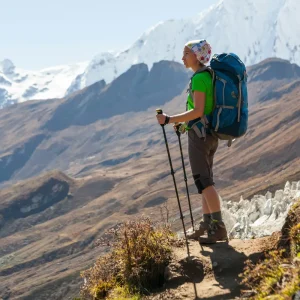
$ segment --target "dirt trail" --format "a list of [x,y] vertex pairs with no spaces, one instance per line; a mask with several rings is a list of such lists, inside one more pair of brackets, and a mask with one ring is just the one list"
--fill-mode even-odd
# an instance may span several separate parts
[[242,288],[239,284],[240,279],[238,275],[243,271],[244,263],[247,259],[251,259],[252,261],[256,261],[260,258],[263,251],[270,248],[272,244],[273,236],[249,240],[242,240],[234,239],[228,242],[221,242],[213,245],[201,247],[197,241],[190,241],[189,245],[190,253],[190,259],[187,263],[187,252],[185,247],[175,249],[175,257],[174,261],[169,267],[165,275],[170,278],[162,291],[149,299],[155,300],[162,299],[214,299],[218,300],[225,299],[240,299],[241,290]]

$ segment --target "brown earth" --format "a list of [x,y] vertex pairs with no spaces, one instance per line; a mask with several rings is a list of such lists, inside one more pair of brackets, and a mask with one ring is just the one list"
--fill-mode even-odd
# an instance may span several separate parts
[[[102,252],[94,242],[107,229],[119,222],[140,214],[146,214],[155,219],[169,218],[175,231],[181,228],[178,209],[161,129],[156,122],[154,107],[140,113],[128,113],[95,122],[87,126],[71,126],[64,130],[53,132],[41,129],[50,118],[57,107],[63,100],[50,100],[42,102],[32,101],[0,111],[0,131],[2,150],[0,163],[5,167],[7,162],[15,162],[20,169],[10,169],[12,179],[3,183],[7,188],[0,191],[0,297],[7,299],[69,299],[78,293],[80,281],[79,272],[91,265]],[[254,81],[249,83],[249,95],[260,88],[268,91],[273,98],[261,98],[250,106],[249,129],[247,134],[235,142],[230,149],[222,141],[216,156],[214,171],[216,184],[224,200],[237,200],[241,195],[248,199],[254,194],[282,188],[286,180],[299,180],[300,165],[299,154],[299,138],[300,88],[297,79],[283,80],[276,78],[277,86],[272,83],[272,78],[268,77],[266,81]],[[185,224],[190,225],[187,200],[177,139],[171,127],[166,127],[167,134],[181,201],[185,215]],[[185,134],[182,139],[192,205],[195,221],[199,220],[201,211],[200,199],[193,184],[186,154],[187,140]],[[162,107],[168,113],[177,113],[184,110],[185,92]],[[64,193],[48,200],[42,191],[52,190],[57,183],[62,184]],[[21,178],[26,178],[53,169],[64,170],[67,175],[55,172],[12,185]],[[255,77],[267,70],[265,63],[262,68],[255,67]],[[7,211],[19,212],[7,218]],[[44,203],[36,208],[33,203]],[[242,245],[237,245],[238,249],[242,249]]]
[[[232,239],[228,242],[221,242],[211,245],[201,245],[195,241],[190,241],[187,249],[183,240],[181,247],[174,247],[174,257],[172,262],[166,269],[165,274],[166,282],[163,288],[155,294],[145,298],[150,300],[169,299],[244,299],[248,298],[255,299],[261,299],[258,293],[262,291],[266,292],[266,285],[269,285],[269,290],[268,299],[296,299],[300,294],[300,286],[292,288],[300,274],[299,253],[299,232],[294,229],[299,227],[300,219],[300,198],[291,208],[287,215],[281,231],[273,233],[271,236],[246,240]],[[274,271],[284,266],[285,270],[280,276],[274,277]],[[251,261],[251,268],[245,268],[247,262]],[[269,269],[270,264],[272,264],[272,273]],[[273,252],[277,253],[275,255],[267,256]],[[287,287],[290,292],[293,290],[292,294],[287,293]],[[248,284],[246,287],[245,283],[245,278]],[[283,254],[278,254],[281,250]],[[243,273],[247,269],[247,273]],[[277,258],[272,260],[272,257]]]
[[274,243],[274,239],[278,239],[275,234],[274,236],[261,238],[250,240],[242,240],[234,239],[229,242],[220,242],[214,245],[208,246],[200,246],[198,242],[194,241],[189,242],[190,257],[187,253],[186,247],[176,248],[174,254],[175,256],[174,260],[166,270],[166,277],[169,279],[161,292],[157,292],[155,295],[147,297],[146,299],[156,300],[161,299],[217,299],[240,299],[242,291],[245,291],[241,284],[241,279],[239,276],[243,270],[245,261],[249,259],[254,262],[256,262],[263,257],[264,251],[273,247]]

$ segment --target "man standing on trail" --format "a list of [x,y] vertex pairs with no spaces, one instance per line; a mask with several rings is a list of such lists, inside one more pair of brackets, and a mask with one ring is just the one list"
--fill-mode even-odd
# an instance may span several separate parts
[[[187,43],[184,48],[182,60],[186,68],[190,68],[194,71],[189,88],[189,93],[187,99],[187,111],[183,113],[171,116],[164,114],[157,114],[157,119],[160,125],[165,125],[171,123],[175,123],[175,127],[179,122],[184,122],[181,126],[181,132],[188,131],[188,150],[190,163],[194,180],[199,193],[202,194],[202,203],[203,219],[200,223],[199,228],[187,236],[191,239],[199,239],[200,243],[214,243],[218,241],[227,240],[227,233],[225,225],[222,218],[219,196],[214,186],[213,175],[212,171],[214,155],[218,146],[218,138],[211,134],[208,124],[207,117],[212,113],[213,107],[213,83],[211,73],[205,70],[211,56],[211,45],[205,40],[195,40]],[[204,236],[205,232],[208,235]]]

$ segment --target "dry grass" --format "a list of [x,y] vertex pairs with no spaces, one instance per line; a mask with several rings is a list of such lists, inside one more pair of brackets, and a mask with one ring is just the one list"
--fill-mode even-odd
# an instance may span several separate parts
[[242,282],[254,292],[255,296],[251,298],[256,300],[271,299],[285,300],[290,299],[300,290],[300,222],[300,199],[292,206],[282,230],[282,235],[276,250],[270,251],[266,253],[265,259],[254,265],[251,261],[247,261],[245,269],[242,275],[243,279]]
[[175,236],[168,226],[155,224],[147,218],[142,217],[134,221],[127,222],[111,230],[107,234],[113,237],[112,242],[109,237],[100,241],[102,245],[111,245],[112,251],[108,254],[99,258],[92,267],[81,274],[85,282],[81,290],[82,299],[139,299],[140,295],[147,294],[153,289],[161,286],[164,282],[164,272],[172,257],[171,245],[175,242]]

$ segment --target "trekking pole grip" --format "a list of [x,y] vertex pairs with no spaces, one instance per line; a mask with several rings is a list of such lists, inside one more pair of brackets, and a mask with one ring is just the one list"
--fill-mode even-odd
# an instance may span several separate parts
[[[158,108],[159,109],[156,109],[157,114],[162,114],[163,113],[162,109]],[[163,126],[164,128],[164,124],[160,124],[162,128]]]
[[177,124],[175,127],[176,129],[176,133],[179,139],[181,133],[180,133],[179,129],[180,129],[181,124]]

